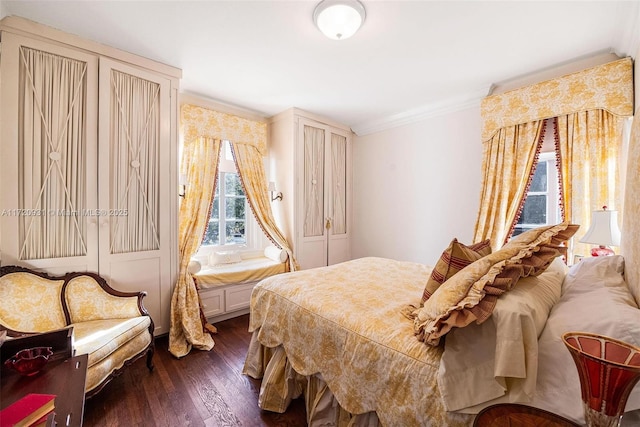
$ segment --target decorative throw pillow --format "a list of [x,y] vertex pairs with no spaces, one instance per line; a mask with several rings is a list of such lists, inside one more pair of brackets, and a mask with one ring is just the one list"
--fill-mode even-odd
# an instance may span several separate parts
[[514,238],[499,250],[476,261],[442,284],[438,289],[425,303],[423,307],[413,311],[414,331],[420,340],[432,345],[438,345],[440,338],[454,327],[463,327],[473,322],[481,323],[491,315],[498,297],[512,287],[519,278],[542,273],[557,256],[566,255],[564,243],[575,234],[579,226],[567,222],[556,225],[540,227],[526,232]]
[[489,238],[482,242],[473,244],[468,246],[460,243],[455,237],[444,251],[433,269],[425,287],[421,302],[421,306],[430,298],[440,285],[471,263],[491,253],[491,247]]

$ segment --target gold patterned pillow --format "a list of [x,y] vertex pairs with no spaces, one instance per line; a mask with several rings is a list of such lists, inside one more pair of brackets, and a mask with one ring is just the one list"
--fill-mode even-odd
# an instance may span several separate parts
[[420,340],[432,345],[438,345],[441,337],[454,327],[463,327],[473,322],[482,323],[491,315],[498,297],[509,289],[522,277],[535,276],[543,272],[557,256],[566,255],[567,247],[563,244],[574,235],[580,226],[565,222],[557,225],[545,226],[530,230],[512,239],[499,250],[474,262],[445,282],[438,289],[425,303],[423,307],[414,310],[410,313],[414,323],[414,331]]
[[449,246],[444,251],[433,269],[425,287],[421,302],[422,306],[438,288],[443,283],[468,265],[481,258],[491,253],[490,239],[467,246],[461,243],[454,237]]

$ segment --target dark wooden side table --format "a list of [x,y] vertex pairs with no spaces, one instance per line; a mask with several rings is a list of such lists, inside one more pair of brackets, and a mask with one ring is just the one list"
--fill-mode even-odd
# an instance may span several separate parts
[[54,425],[58,427],[69,426],[78,427],[82,426],[84,406],[84,396],[86,377],[88,356],[87,354],[50,362],[42,371],[31,377],[26,377],[13,372],[2,371],[0,399],[0,404],[3,409],[29,393],[56,394],[53,420],[49,419],[47,425]]
[[547,411],[537,408],[519,404],[496,404],[483,409],[476,417],[473,426],[476,427],[511,427],[515,426],[524,427],[578,427],[579,425],[565,418]]

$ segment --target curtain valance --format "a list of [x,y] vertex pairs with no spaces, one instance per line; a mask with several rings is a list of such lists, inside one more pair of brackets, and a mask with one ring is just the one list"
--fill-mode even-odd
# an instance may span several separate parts
[[267,155],[267,124],[265,123],[243,118],[233,115],[189,104],[183,104],[181,108],[181,132],[184,137],[184,143],[188,144],[200,137],[211,138],[222,140],[227,140],[241,144],[246,144],[255,146],[262,156]]
[[533,85],[484,98],[481,104],[482,126],[482,142],[491,139],[499,129],[558,116],[596,109],[605,110],[617,116],[633,116],[633,66],[631,58],[622,59]]

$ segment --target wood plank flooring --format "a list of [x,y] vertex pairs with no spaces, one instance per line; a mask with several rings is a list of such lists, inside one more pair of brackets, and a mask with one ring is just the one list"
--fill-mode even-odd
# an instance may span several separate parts
[[83,427],[101,426],[115,427],[150,426],[213,426],[218,427],[255,426],[306,427],[306,415],[303,398],[294,400],[285,414],[280,414],[262,411],[257,405],[260,382],[241,373],[250,338],[248,327],[248,314],[218,323],[219,334],[214,335],[215,347],[210,351],[192,350],[190,354],[178,360],[168,352],[168,337],[156,338],[156,350],[154,358],[155,370],[150,374],[143,359],[139,360],[110,383],[98,395],[86,401]]

